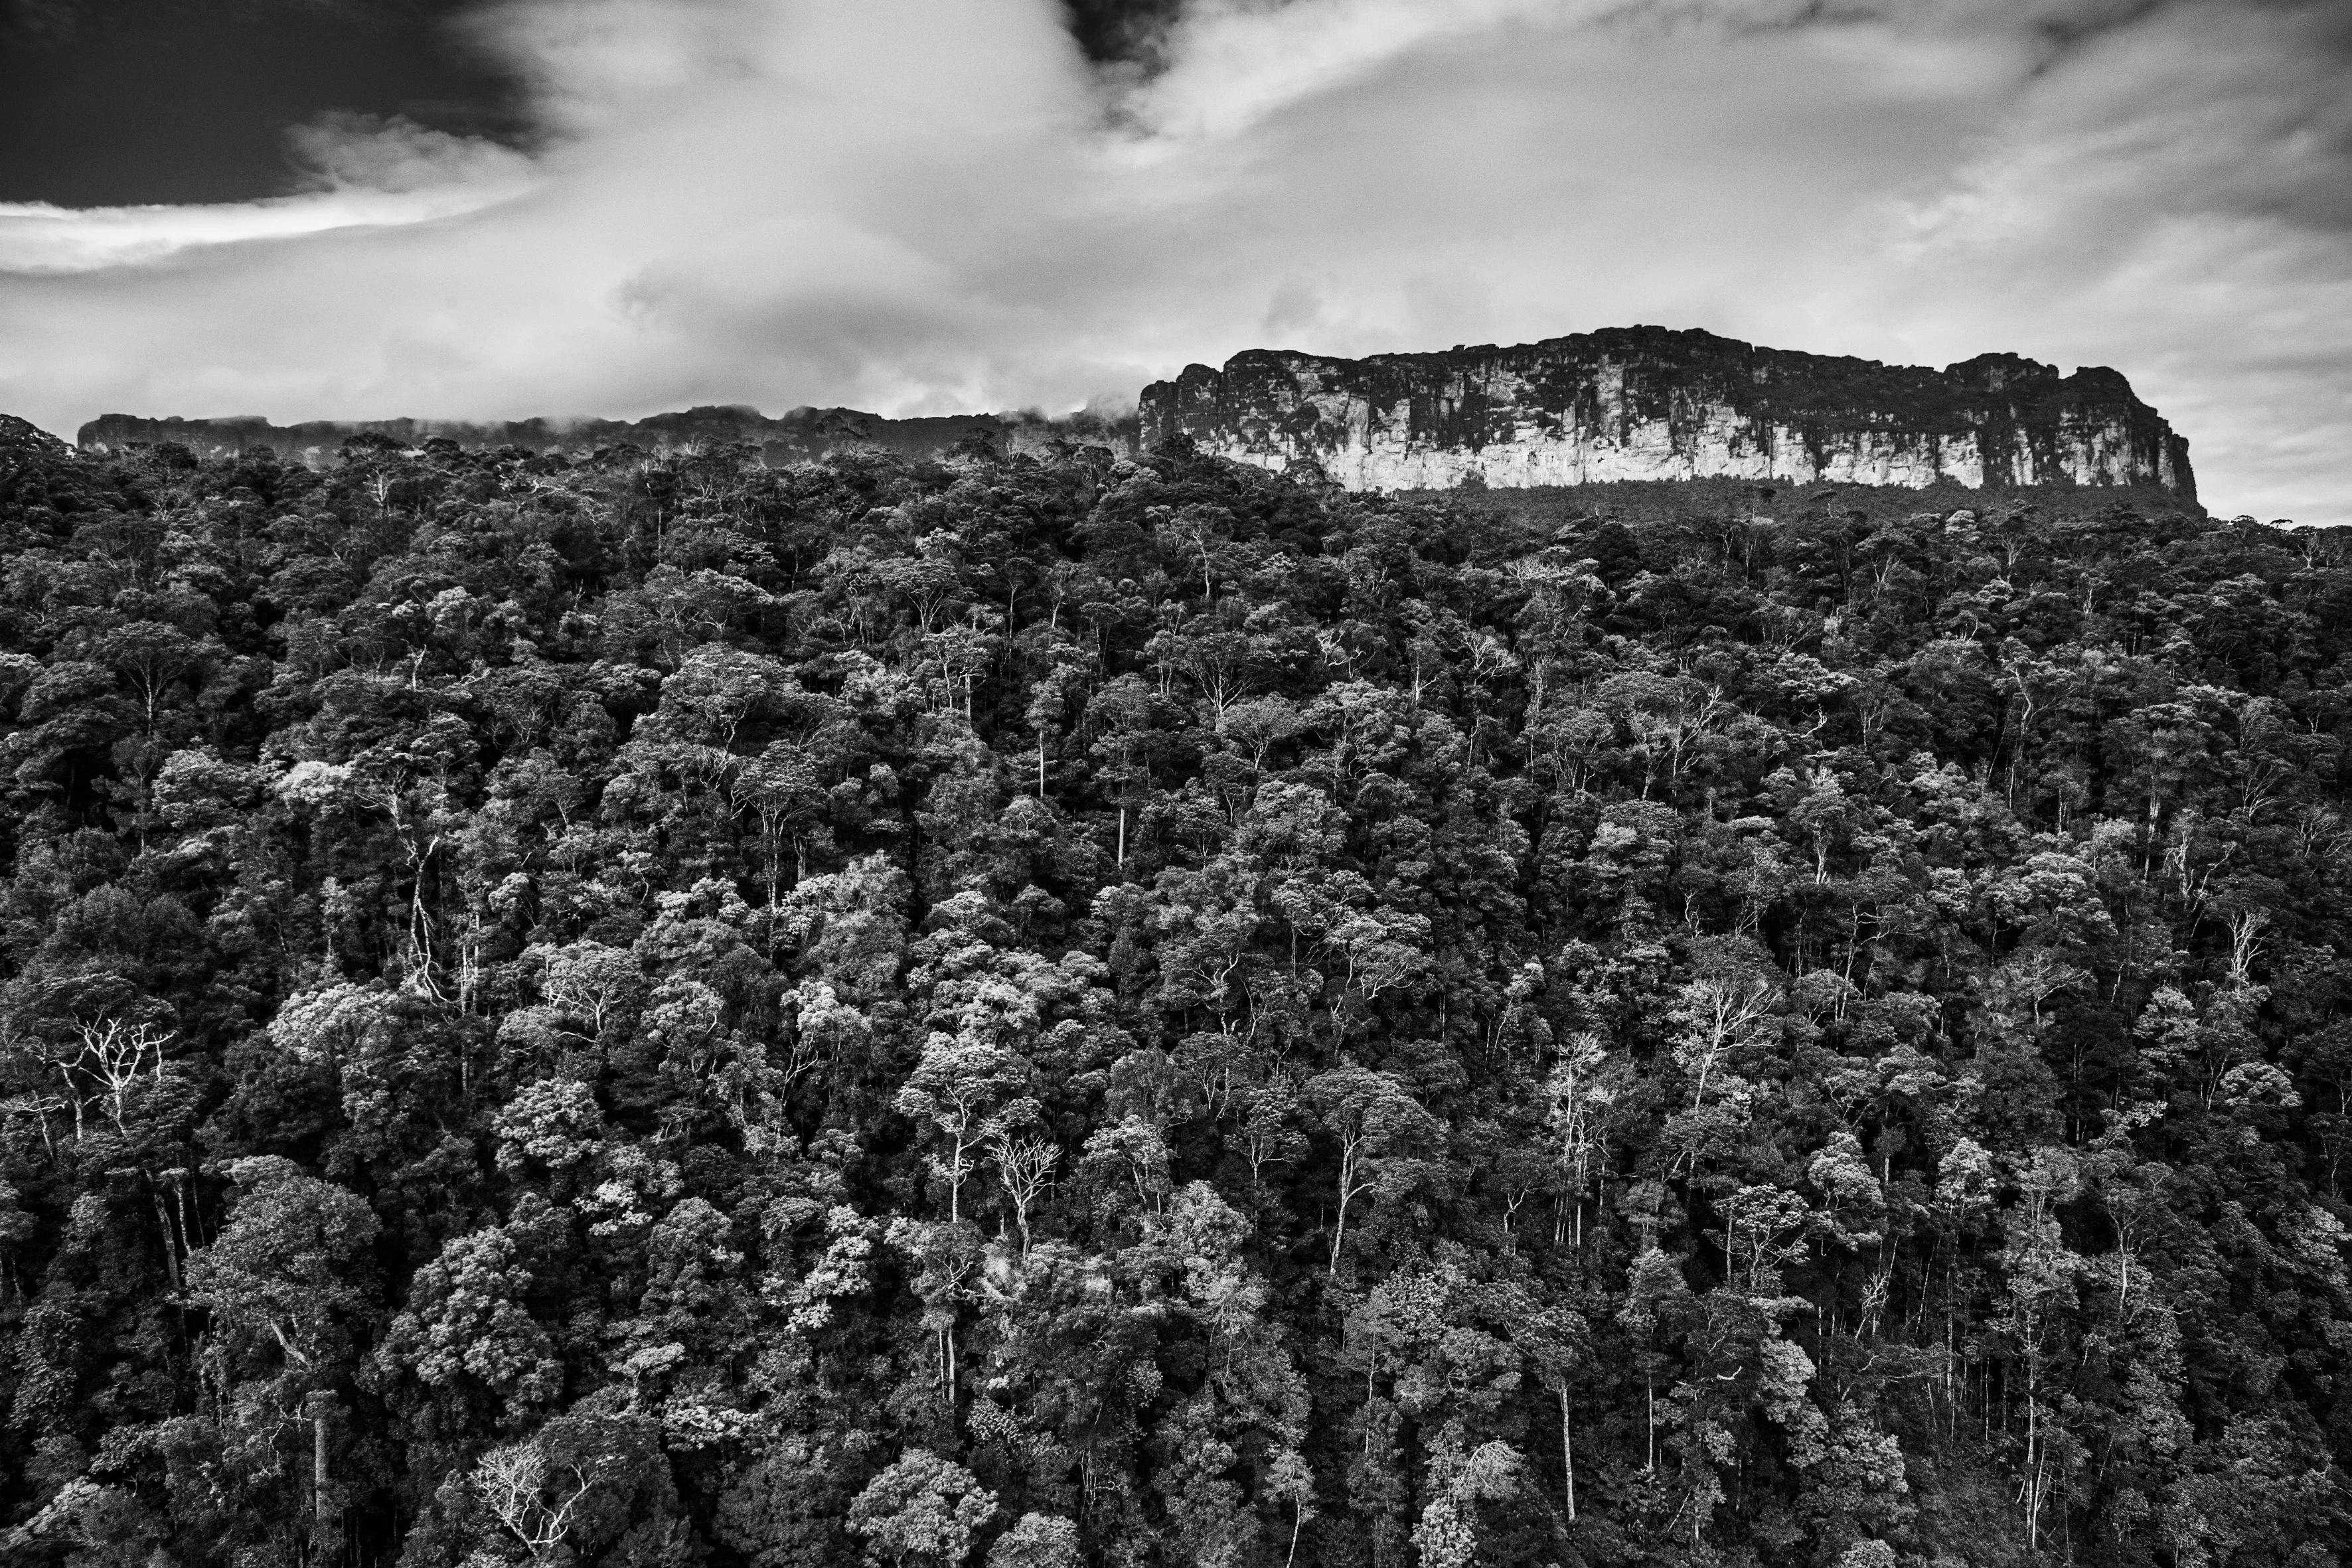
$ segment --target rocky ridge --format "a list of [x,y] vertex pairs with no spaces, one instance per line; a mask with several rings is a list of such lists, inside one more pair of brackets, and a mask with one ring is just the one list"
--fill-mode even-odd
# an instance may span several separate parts
[[1057,419],[1033,414],[987,414],[893,419],[846,408],[800,408],[772,418],[749,406],[725,405],[657,415],[635,421],[540,419],[499,423],[400,419],[353,422],[317,421],[279,426],[258,416],[213,418],[156,418],[114,414],[86,423],[77,434],[80,450],[103,455],[168,442],[180,443],[205,459],[265,447],[315,467],[334,459],[345,440],[377,436],[411,449],[438,437],[468,448],[518,447],[535,453],[576,452],[625,444],[661,449],[735,443],[754,443],[772,467],[852,449],[879,450],[915,458],[940,458],[969,440],[985,440],[1004,454],[1049,451],[1061,445],[1100,446],[1127,456],[1137,450],[1135,423],[1081,415]]
[[747,406],[706,406],[635,420],[530,421],[484,424],[406,419],[274,425],[259,416],[195,419],[108,415],[80,427],[79,447],[99,455],[173,441],[207,458],[267,447],[315,467],[331,461],[346,440],[373,436],[410,448],[440,437],[465,447],[578,452],[625,443],[658,449],[749,442],[773,466],[861,448],[934,460],[978,440],[1006,455],[1094,445],[1124,456],[1188,439],[1201,452],[1280,470],[1306,467],[1350,489],[1512,489],[1710,478],[1920,487],[2143,486],[2196,499],[2187,442],[2112,369],[2087,366],[2071,374],[2014,354],[1987,354],[1937,370],[1759,347],[1702,331],[1635,326],[1507,347],[1483,346],[1352,360],[1257,349],[1145,387],[1132,419],[991,413],[897,420],[846,408],[801,408],[773,418]]
[[1347,360],[1282,351],[1246,351],[1216,370],[1200,363],[1143,390],[1139,415],[1147,448],[1186,437],[1202,452],[1277,469],[1307,465],[1349,489],[1439,489],[1470,483],[1502,489],[1710,478],[1924,487],[1944,479],[1972,488],[2044,485],[2151,486],[2195,499],[2187,442],[2113,370],[2088,366],[2063,377],[2055,367],[2011,354],[1987,354],[1938,370],[1762,348],[1705,332],[1636,326],[1507,347],[1482,346]]

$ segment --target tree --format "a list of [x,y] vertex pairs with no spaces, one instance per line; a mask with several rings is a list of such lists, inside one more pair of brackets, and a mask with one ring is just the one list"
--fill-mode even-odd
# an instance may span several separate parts
[[1306,1084],[1306,1096],[1338,1146],[1337,1203],[1328,1272],[1335,1278],[1345,1238],[1349,1208],[1360,1197],[1408,1184],[1422,1163],[1415,1151],[1432,1150],[1441,1132],[1436,1122],[1411,1096],[1396,1076],[1346,1065],[1318,1075]]
[[411,1374],[425,1385],[495,1399],[499,1423],[510,1429],[561,1397],[564,1371],[552,1337],[530,1314],[529,1300],[537,1284],[517,1227],[499,1226],[454,1237],[414,1278],[407,1307],[394,1321],[375,1360],[391,1375]]
[[783,741],[772,742],[756,759],[735,769],[730,787],[737,808],[753,811],[760,824],[761,839],[767,847],[769,907],[772,914],[778,901],[782,847],[789,841],[794,854],[796,880],[807,875],[806,847],[810,830],[821,820],[825,798],[814,766],[802,748]]
[[978,1485],[971,1472],[925,1449],[910,1449],[867,1484],[850,1506],[849,1529],[866,1539],[868,1557],[899,1565],[929,1563],[953,1568],[967,1557],[977,1531],[996,1514],[996,1494]]
[[1001,1126],[991,1138],[988,1147],[1008,1197],[1013,1204],[1024,1257],[1030,1248],[1030,1213],[1044,1191],[1059,1159],[1059,1149],[1044,1138],[1013,1136]]
[[472,1487],[497,1521],[522,1544],[535,1563],[553,1560],[572,1531],[576,1513],[592,1490],[592,1480],[576,1466],[569,1467],[563,1475],[551,1477],[546,1455],[538,1441],[521,1441],[490,1448],[477,1464],[470,1479]]
[[1068,1518],[1030,1511],[1024,1515],[992,1544],[987,1558],[988,1568],[1078,1568],[1083,1560],[1076,1526]]
[[1624,1075],[1611,1060],[1601,1035],[1584,1030],[1570,1037],[1563,1045],[1546,1084],[1549,1124],[1557,1142],[1557,1156],[1574,1215],[1577,1245],[1581,1248],[1585,1198],[1607,1144],[1601,1119],[1617,1097],[1617,1081]]
[[1475,1559],[1475,1504],[1482,1500],[1506,1498],[1515,1490],[1521,1458],[1507,1444],[1489,1441],[1465,1456],[1460,1453],[1457,1446],[1440,1447],[1430,1462],[1436,1494],[1425,1504],[1412,1536],[1425,1568],[1467,1568]]
[[1028,1077],[1026,1065],[1009,1050],[984,1041],[934,1033],[926,1045],[921,1059],[893,1101],[900,1114],[929,1122],[946,1142],[946,1156],[931,1158],[932,1172],[950,1187],[950,1222],[961,1219],[961,1191],[974,1164],[969,1155],[1010,1125],[1005,1110]]
[[187,1274],[191,1296],[231,1331],[230,1346],[249,1356],[254,1338],[265,1335],[290,1365],[313,1377],[326,1377],[363,1323],[374,1294],[364,1265],[382,1226],[360,1196],[307,1173],[283,1157],[257,1155],[234,1161],[228,1170],[239,1198],[217,1240],[189,1256]]

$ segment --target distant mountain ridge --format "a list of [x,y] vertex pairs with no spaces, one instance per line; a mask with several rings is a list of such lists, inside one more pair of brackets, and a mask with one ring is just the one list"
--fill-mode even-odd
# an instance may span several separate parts
[[1277,469],[1309,465],[1348,489],[1446,489],[1470,481],[1501,489],[1709,478],[1923,486],[1948,479],[1967,486],[2151,486],[2196,499],[2187,442],[2113,370],[2088,366],[2063,377],[2055,367],[2012,354],[1987,354],[1938,370],[1763,348],[1703,331],[1635,326],[1510,347],[1482,346],[1347,360],[1284,351],[1246,351],[1217,369],[1197,363],[1142,392],[1139,415],[1147,448],[1187,437],[1202,452]]
[[801,408],[772,418],[748,405],[706,406],[640,419],[471,423],[407,419],[275,425],[260,417],[192,419],[108,415],[80,427],[79,448],[104,455],[170,440],[208,458],[265,447],[320,466],[352,437],[376,434],[412,447],[438,437],[466,447],[580,451],[626,442],[657,448],[748,441],[773,466],[861,448],[934,460],[977,438],[1006,455],[1095,445],[1126,457],[1185,440],[1208,454],[1279,470],[1304,466],[1350,489],[1442,489],[1470,483],[1502,489],[1713,478],[1923,487],[1943,481],[1969,487],[2148,486],[2196,500],[2188,442],[2114,370],[2087,366],[2070,374],[2018,354],[1986,354],[1940,370],[1764,348],[1706,332],[1643,326],[1577,334],[1512,347],[1482,346],[1349,359],[1257,349],[1145,387],[1132,418],[985,414],[894,419],[846,408]]
[[1022,412],[893,419],[846,408],[800,408],[774,417],[745,405],[709,405],[630,421],[538,419],[477,423],[405,418],[376,421],[317,421],[278,426],[259,416],[215,418],[157,418],[111,413],[86,424],[77,432],[79,449],[97,454],[121,453],[140,447],[176,441],[206,458],[262,447],[316,465],[331,458],[346,439],[378,435],[412,447],[434,438],[448,438],[466,447],[520,447],[535,452],[580,451],[625,443],[659,448],[744,442],[756,444],[771,466],[813,459],[843,450],[871,449],[918,458],[942,457],[970,438],[986,439],[1004,453],[1048,451],[1060,445],[1101,446],[1128,456],[1137,449],[1135,423],[1082,414],[1058,419]]

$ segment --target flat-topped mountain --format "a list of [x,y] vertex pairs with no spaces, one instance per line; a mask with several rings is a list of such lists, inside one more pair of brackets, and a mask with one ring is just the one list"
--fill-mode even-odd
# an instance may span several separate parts
[[1144,388],[1137,418],[987,414],[893,419],[846,408],[801,408],[772,418],[747,406],[706,406],[640,419],[467,423],[407,419],[275,425],[260,417],[190,419],[109,415],[81,426],[79,447],[100,455],[169,440],[208,458],[265,446],[318,467],[353,437],[377,435],[410,447],[443,437],[467,447],[582,451],[626,442],[656,448],[746,442],[776,465],[862,448],[935,459],[977,439],[1007,455],[1095,445],[1126,456],[1188,437],[1202,452],[1280,470],[1307,464],[1349,489],[1445,489],[1469,482],[1507,489],[1716,478],[1921,487],[1945,480],[1969,487],[2143,486],[2196,499],[2187,442],[2113,370],[2086,366],[2071,374],[2016,354],[1987,354],[1938,370],[1764,348],[1700,331],[1635,326],[1528,343],[1343,360],[1292,352],[1254,350]]
[[756,444],[770,465],[817,458],[837,451],[869,448],[918,458],[941,458],[967,440],[985,439],[1005,453],[1048,450],[1060,444],[1102,446],[1126,455],[1137,449],[1134,423],[1080,415],[1058,419],[1030,414],[987,414],[893,419],[846,408],[800,408],[772,418],[748,405],[703,406],[633,421],[536,419],[495,424],[404,419],[352,422],[319,421],[277,426],[262,417],[155,418],[113,414],[88,422],[77,432],[79,449],[100,454],[176,441],[206,459],[268,446],[279,455],[316,465],[333,458],[346,439],[377,435],[411,447],[435,438],[448,438],[466,447],[518,447],[536,452],[587,450],[625,443],[657,448],[744,442]]
[[1281,351],[1246,351],[1218,370],[1197,363],[1140,395],[1141,438],[1148,448],[1187,437],[1203,452],[1278,469],[1311,463],[1347,489],[1444,489],[1468,481],[1503,488],[1710,478],[1925,486],[1944,479],[1969,486],[2155,486],[2194,500],[2187,442],[2113,370],[2088,366],[2063,377],[2055,367],[2011,354],[1987,354],[1938,370],[1764,348],[1700,331],[1635,326],[1510,347],[1483,346],[1348,360]]

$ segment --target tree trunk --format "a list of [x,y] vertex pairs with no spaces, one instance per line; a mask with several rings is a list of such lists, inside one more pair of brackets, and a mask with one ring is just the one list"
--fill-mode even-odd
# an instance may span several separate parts
[[169,1213],[160,1193],[155,1193],[153,1198],[171,1288],[175,1295],[183,1289],[183,1284],[178,1252],[174,1245]]
[[337,1405],[333,1394],[320,1390],[308,1395],[307,1409],[312,1423],[312,1563],[326,1563],[341,1555],[340,1518],[333,1498],[329,1454],[329,1426]]
[[1569,1393],[1564,1379],[1558,1394],[1560,1410],[1561,1434],[1566,1487],[1567,1517],[1572,1522],[1577,1517],[1576,1489],[1574,1473]]
[[1345,1234],[1347,1211],[1353,1195],[1353,1178],[1356,1169],[1356,1153],[1353,1144],[1343,1145],[1339,1182],[1338,1212],[1334,1237],[1327,1278],[1335,1278]]

